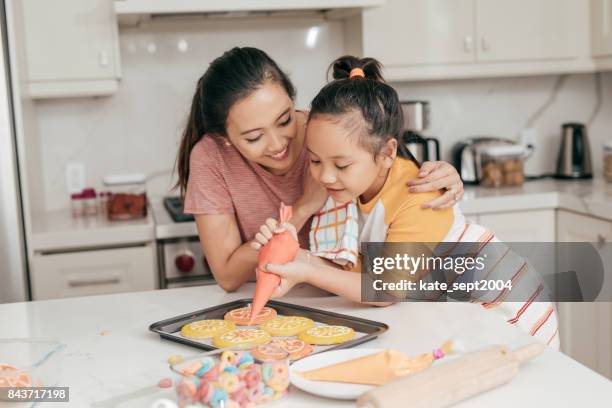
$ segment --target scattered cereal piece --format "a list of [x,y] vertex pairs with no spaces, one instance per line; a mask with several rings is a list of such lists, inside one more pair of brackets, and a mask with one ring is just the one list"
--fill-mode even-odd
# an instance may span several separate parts
[[164,378],[159,381],[158,386],[161,388],[168,388],[172,387],[173,383],[172,379],[168,378]]
[[167,362],[170,364],[178,364],[182,362],[184,360],[182,355],[178,355],[178,354],[176,355],[170,355],[172,356],[168,357]]

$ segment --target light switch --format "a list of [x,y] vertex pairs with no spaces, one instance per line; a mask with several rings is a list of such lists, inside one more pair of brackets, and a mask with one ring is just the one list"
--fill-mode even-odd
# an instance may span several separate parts
[[85,167],[83,163],[79,162],[71,162],[66,165],[66,182],[67,192],[70,194],[76,193],[80,193],[84,189],[85,185]]

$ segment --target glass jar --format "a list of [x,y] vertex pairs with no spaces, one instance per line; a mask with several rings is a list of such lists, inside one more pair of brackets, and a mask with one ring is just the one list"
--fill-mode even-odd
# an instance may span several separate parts
[[107,197],[107,216],[109,220],[129,220],[147,217],[147,202],[145,182],[145,175],[118,175],[116,176],[108,176],[104,177],[103,182],[109,193]]
[[[0,339],[0,388],[7,387],[56,387],[62,378],[62,368],[66,345],[56,340],[24,338],[10,338],[8,339]],[[57,395],[54,396],[67,401],[67,396]],[[15,404],[16,407],[22,404]]]
[[612,182],[612,141],[609,141],[604,144],[603,153],[604,166],[603,167],[604,177],[607,182]]
[[219,349],[188,359],[178,364],[171,365],[171,370],[179,375],[175,388],[179,401],[179,406],[186,406],[190,404],[206,407],[213,407],[234,406],[238,407],[262,404],[278,399],[286,394],[289,383],[289,366],[288,353],[281,348],[268,344],[260,347],[265,347],[265,354],[270,357],[261,360],[254,356],[262,355],[247,349],[249,347]]
[[481,156],[481,170],[480,185],[487,187],[520,186],[524,183],[524,159],[526,158],[525,147],[521,145],[509,145],[505,146],[495,146],[489,147],[482,151]]
[[71,195],[71,213],[73,218],[80,218],[84,215],[82,199],[82,194],[80,193],[74,193],[72,194]]
[[103,216],[108,216],[108,200],[110,196],[110,192],[103,191],[98,194],[99,213]]
[[83,214],[86,216],[93,216],[97,215],[98,211],[97,195],[95,189],[91,188],[85,188],[81,194],[81,199],[83,207]]

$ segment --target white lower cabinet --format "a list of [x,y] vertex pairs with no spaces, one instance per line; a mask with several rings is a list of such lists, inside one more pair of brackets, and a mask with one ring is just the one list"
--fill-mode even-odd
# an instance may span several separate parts
[[156,288],[157,274],[155,246],[150,242],[141,246],[54,253],[39,253],[34,255],[31,264],[31,278],[32,296],[34,300],[38,300],[115,293],[122,292],[152,290]]
[[[605,376],[612,379],[612,302],[578,303],[558,302],[562,351],[574,359]],[[591,242],[600,247],[607,242],[612,241],[612,222],[591,217],[560,210],[558,214],[558,242]],[[607,271],[604,283],[609,290],[611,284],[609,280],[612,272],[612,265],[605,265]]]
[[[500,240],[508,242],[591,242],[601,251],[606,243],[612,242],[612,222],[593,217],[560,210],[549,210],[525,211],[474,214],[468,217],[491,230]],[[557,302],[561,347],[561,351],[582,364],[603,375],[612,379],[612,302],[596,302],[585,303]],[[605,293],[612,293],[612,264],[607,264],[604,285]],[[609,249],[605,247],[608,254],[605,259],[610,259]],[[548,262],[556,262],[553,258]]]
[[521,211],[513,212],[505,212],[489,214],[480,214],[478,218],[481,225],[489,229],[494,233],[496,237],[505,242],[555,242],[555,211],[551,209],[549,210]]

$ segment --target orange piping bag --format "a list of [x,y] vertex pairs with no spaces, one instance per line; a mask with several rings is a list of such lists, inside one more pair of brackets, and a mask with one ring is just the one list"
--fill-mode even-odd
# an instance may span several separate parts
[[[274,291],[280,284],[280,278],[278,275],[264,271],[267,264],[284,264],[293,261],[297,254],[299,247],[299,243],[293,237],[290,232],[286,230],[282,232],[274,235],[260,251],[258,257],[258,275],[251,310],[251,316],[249,325],[252,325],[256,317],[261,311],[272,295]],[[292,207],[281,203],[280,210],[280,226],[288,221],[292,215]]]

